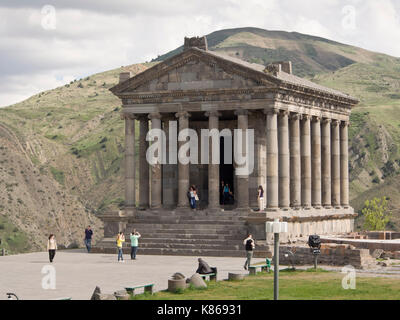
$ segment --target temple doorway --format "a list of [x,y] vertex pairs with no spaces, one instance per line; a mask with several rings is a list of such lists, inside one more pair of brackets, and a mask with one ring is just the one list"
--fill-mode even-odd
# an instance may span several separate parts
[[[234,205],[234,170],[233,163],[225,163],[224,152],[224,138],[220,136],[220,164],[219,168],[220,178],[220,204],[225,205]],[[222,185],[222,181],[225,187],[226,185],[229,189],[229,195],[224,195],[224,188]],[[233,158],[233,150],[232,152],[232,160]]]

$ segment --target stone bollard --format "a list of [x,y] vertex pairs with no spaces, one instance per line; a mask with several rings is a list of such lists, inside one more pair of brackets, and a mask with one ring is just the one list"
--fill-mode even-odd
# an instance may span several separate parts
[[235,281],[244,280],[245,276],[245,274],[241,274],[229,273],[228,276],[228,280],[231,281]]
[[184,278],[182,279],[169,279],[168,282],[168,291],[171,292],[175,292],[178,290],[183,290],[187,288],[186,280]]
[[120,290],[115,292],[114,291],[114,296],[115,296],[117,300],[130,300],[130,294],[128,294],[126,290]]

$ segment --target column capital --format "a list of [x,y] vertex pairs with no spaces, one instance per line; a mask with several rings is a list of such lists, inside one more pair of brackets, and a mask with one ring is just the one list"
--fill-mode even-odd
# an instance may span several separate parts
[[185,111],[180,111],[176,113],[175,116],[177,118],[183,118],[187,119],[192,115],[189,112]]
[[298,113],[290,113],[290,119],[293,120],[299,120],[301,115]]
[[216,110],[211,110],[213,111],[209,111],[205,112],[205,116],[208,117],[220,117],[221,115],[221,113]]
[[301,116],[301,120],[309,121],[311,119],[311,115],[307,114],[302,114]]
[[250,112],[246,109],[239,109],[237,110],[233,113],[237,116],[248,115],[249,113]]
[[314,122],[321,122],[321,117],[319,116],[312,116],[311,121]]
[[120,116],[121,116],[121,120],[125,120],[128,119],[133,120],[138,119],[138,115],[132,113],[128,113],[124,112],[126,113],[121,113]]
[[263,110],[264,114],[269,115],[276,115],[278,114],[280,110],[277,108],[267,108]]
[[137,119],[143,121],[147,121],[149,118],[149,114],[141,114],[137,116]]
[[280,110],[279,115],[282,116],[289,116],[290,112],[287,110]]
[[162,121],[170,121],[175,120],[175,116],[171,113],[165,113],[167,114],[163,114],[162,117]]
[[349,125],[349,121],[341,121],[340,124],[340,126],[344,128],[344,127],[348,127]]
[[161,119],[162,117],[160,113],[158,112],[153,112],[155,113],[151,113],[148,115],[148,119],[152,120],[155,119]]
[[322,123],[327,124],[331,123],[332,121],[332,119],[328,118],[323,118],[322,121]]
[[337,126],[340,124],[340,120],[334,119],[332,119],[332,126],[336,127]]

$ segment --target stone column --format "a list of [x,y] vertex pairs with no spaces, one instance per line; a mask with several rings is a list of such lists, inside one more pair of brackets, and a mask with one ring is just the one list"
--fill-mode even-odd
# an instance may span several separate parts
[[[213,154],[212,150],[213,146],[213,141],[211,137],[209,139],[209,147],[208,182],[208,208],[212,209],[216,209],[220,207],[219,200],[220,202],[220,187],[219,168],[219,164],[213,164],[212,160],[213,158]],[[209,130],[218,129],[219,131],[219,120],[220,113],[216,111],[205,112],[206,117],[208,117],[209,121]],[[219,132],[218,130],[218,138],[216,142],[217,144],[216,150],[219,155],[220,149],[220,143]]]
[[286,111],[281,111],[279,115],[278,124],[278,137],[279,159],[279,166],[278,164],[279,172],[279,207],[285,210],[289,209],[290,203],[290,164],[289,147],[288,112]]
[[301,192],[302,206],[306,209],[311,209],[311,149],[310,116],[308,115],[303,115],[301,123]]
[[332,120],[331,133],[331,178],[332,188],[331,186],[332,194],[332,205],[336,208],[340,208],[341,201],[340,200],[340,187],[341,183],[340,176],[340,143],[339,128],[340,120]]
[[[161,163],[156,163],[158,164],[151,165],[151,208],[160,208],[162,204],[162,170]],[[151,121],[151,129],[161,129],[161,113],[151,113],[148,117]],[[156,155],[161,159],[160,155]]]
[[322,123],[321,146],[321,153],[322,151],[321,160],[322,187],[322,205],[326,208],[331,208],[331,128],[330,130],[331,119],[323,119]]
[[141,209],[145,209],[149,207],[149,185],[150,181],[149,168],[149,164],[146,158],[146,154],[149,144],[146,140],[146,136],[149,130],[148,119],[148,115],[140,116],[140,123],[139,128],[140,126],[139,141],[139,206]]
[[320,117],[313,117],[312,120],[311,141],[312,157],[312,206],[318,209],[322,208],[321,207],[321,121]]
[[348,122],[342,120],[340,130],[340,174],[341,188],[340,186],[341,194],[341,203],[342,207],[347,208],[349,207],[349,187],[348,164]]
[[290,119],[290,206],[296,209],[299,209],[301,204],[301,168],[300,145],[300,125],[299,123],[300,115],[296,113],[292,113]]
[[[237,202],[237,209],[249,209],[249,174],[241,175],[236,175],[236,168],[239,166],[235,164],[235,174],[237,178],[237,188],[235,191]],[[242,156],[247,155],[247,150],[246,131],[248,128],[248,110],[236,110],[235,114],[238,118],[237,123],[238,121],[238,129],[242,131]]]
[[[179,160],[178,156],[178,207],[185,208],[189,207],[189,201],[187,197],[187,193],[189,190],[189,164],[182,164]],[[181,111],[175,114],[178,119],[179,124],[178,125],[178,136],[181,131],[189,128],[189,120],[190,114],[185,111]],[[178,141],[178,153],[180,148],[180,147],[186,143],[185,141]]]
[[[177,165],[172,162],[177,159],[172,159],[173,152],[172,148],[173,144],[170,141],[170,121],[176,121],[174,114],[166,114],[162,119],[163,129],[165,133],[165,137],[166,139],[165,143],[166,147],[166,159],[167,163],[162,165],[162,176],[163,200],[162,200],[164,208],[175,208],[177,204]],[[174,122],[171,122],[171,130],[175,132],[177,128],[173,126]],[[172,131],[172,139],[176,140],[177,138]]]
[[275,109],[269,109],[265,111],[267,115],[266,119],[267,125],[267,191],[267,210],[272,211],[277,210],[279,205],[278,192],[278,143],[277,120],[277,116],[280,110],[273,108]]
[[122,116],[125,120],[125,208],[128,213],[132,213],[136,206],[136,199],[135,168],[135,122],[136,116],[132,114],[123,114]]

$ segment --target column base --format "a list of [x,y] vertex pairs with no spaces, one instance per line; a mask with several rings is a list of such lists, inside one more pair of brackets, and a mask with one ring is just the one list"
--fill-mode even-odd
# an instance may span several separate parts
[[332,206],[330,205],[323,205],[323,208],[326,209],[332,209]]
[[307,206],[303,207],[303,210],[310,210],[313,208],[310,206]]
[[271,208],[266,208],[265,211],[268,212],[276,212],[280,209],[277,207],[273,207]]
[[322,208],[321,204],[314,204],[311,206],[315,209],[322,209]]

